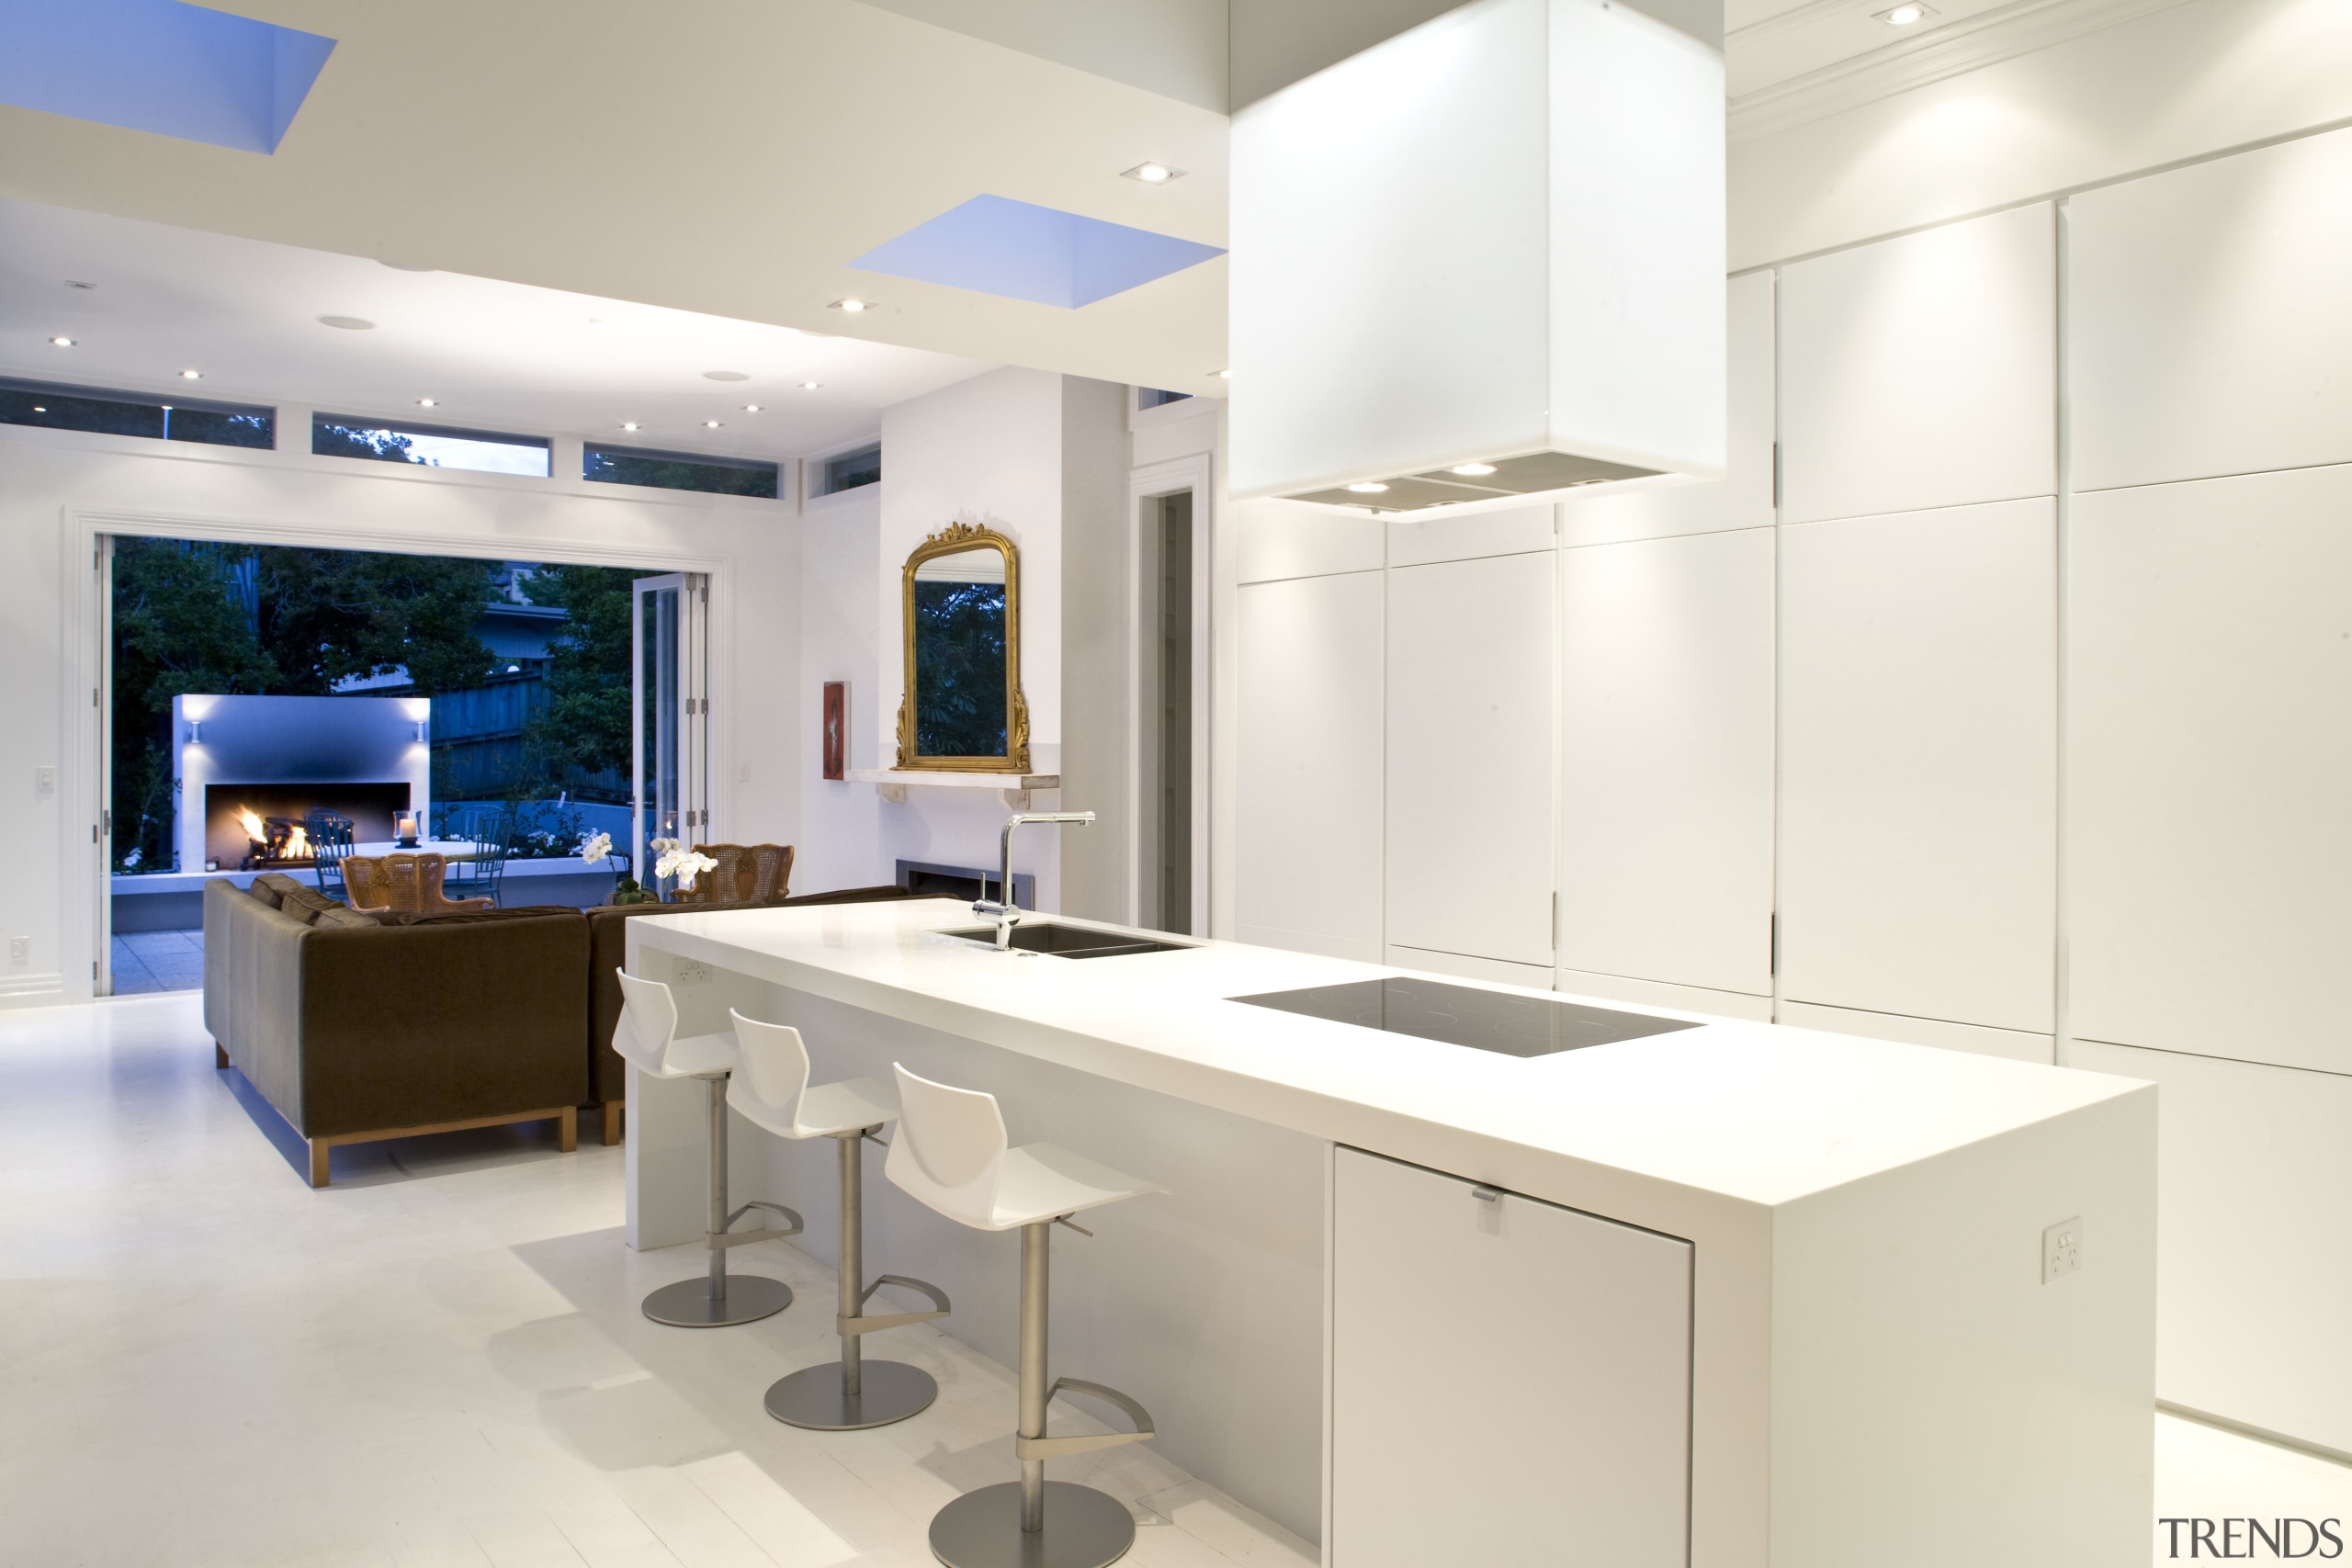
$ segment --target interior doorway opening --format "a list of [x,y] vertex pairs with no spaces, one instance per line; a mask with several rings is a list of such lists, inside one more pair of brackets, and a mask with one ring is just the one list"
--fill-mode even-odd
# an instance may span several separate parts
[[1137,555],[1138,748],[1136,800],[1137,814],[1137,924],[1177,934],[1195,934],[1204,924],[1199,905],[1198,841],[1201,684],[1198,669],[1205,640],[1199,637],[1202,552],[1196,539],[1194,492],[1188,489],[1141,501]]

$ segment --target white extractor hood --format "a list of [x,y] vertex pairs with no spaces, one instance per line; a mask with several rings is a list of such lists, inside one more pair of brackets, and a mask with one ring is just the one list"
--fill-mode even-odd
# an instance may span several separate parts
[[1232,134],[1231,475],[1233,492],[1406,511],[1657,473],[1720,477],[1725,444],[1724,139],[1720,6],[1684,0],[1476,0],[1261,98],[1235,114]]

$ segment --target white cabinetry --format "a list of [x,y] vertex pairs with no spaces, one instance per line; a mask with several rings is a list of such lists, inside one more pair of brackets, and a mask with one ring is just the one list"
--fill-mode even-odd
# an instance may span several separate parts
[[1436,1564],[1587,1562],[1616,1568],[1679,1568],[1687,1562],[1692,1285],[1690,1244],[1344,1147],[1335,1153],[1330,1334],[1330,1517],[1325,1561],[1332,1568],[1430,1568]]
[[2075,500],[2070,583],[2069,877],[2072,1033],[2078,1037],[2352,1074],[2352,467],[2340,466],[2081,495]]
[[1785,267],[1779,281],[1782,522],[1806,522],[2052,494],[2055,489],[2055,271],[2052,209],[2039,205],[1864,246]]
[[2053,1028],[2056,704],[2054,502],[2047,499],[1787,527],[1781,530],[1780,886],[1781,994],[1784,999],[2048,1034]]
[[2352,1447],[2352,1252],[2344,1243],[2352,1227],[2352,1077],[2077,1041],[2071,1050],[2071,1066],[2155,1081],[2159,1088],[2156,1397],[2337,1450]]
[[1377,570],[1243,585],[1237,592],[1238,649],[1235,931],[1238,940],[1376,963],[1382,960],[1383,573]]
[[1553,963],[1555,554],[1549,551],[1393,569],[1388,574],[1386,899],[1386,942],[1394,945],[1544,966]]
[[2352,130],[2341,130],[2086,192],[2069,201],[2069,329],[2074,487],[2085,491],[2352,460]]
[[1568,549],[1562,554],[1561,917],[1559,964],[1568,969],[1762,996],[1771,991],[1770,927],[1773,893],[1774,535],[1763,528]]

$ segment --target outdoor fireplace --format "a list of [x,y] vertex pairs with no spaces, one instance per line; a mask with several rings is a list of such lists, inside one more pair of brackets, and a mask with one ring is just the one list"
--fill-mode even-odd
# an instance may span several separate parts
[[261,870],[311,866],[313,859],[302,825],[306,812],[321,807],[353,818],[355,841],[384,842],[394,839],[395,816],[411,808],[411,785],[406,782],[292,784],[277,783],[209,784],[205,790],[205,858],[223,870]]

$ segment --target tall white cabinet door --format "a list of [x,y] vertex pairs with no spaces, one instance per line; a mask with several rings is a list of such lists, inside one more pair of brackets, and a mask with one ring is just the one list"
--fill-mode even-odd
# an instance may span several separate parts
[[2070,1032],[2083,1038],[2352,1074],[2352,467],[2338,466],[2083,495],[2075,500],[2070,578],[2069,840]]
[[1806,522],[2052,494],[2055,490],[2055,250],[2052,208],[2045,204],[1949,225],[1784,267],[1779,284],[1782,522]]
[[1781,574],[1780,995],[1790,1000],[2044,1033],[2053,1030],[2056,703],[2054,502],[2039,500],[1782,528]]
[[1587,1563],[1615,1568],[1681,1568],[1687,1560],[1692,1249],[1689,1243],[1342,1147],[1335,1155],[1330,1399],[1331,1517],[1325,1559],[1331,1568],[1430,1568],[1434,1565]]
[[1565,968],[1763,996],[1770,992],[1770,919],[1773,892],[1774,532],[1766,528],[1566,549],[1562,554],[1562,646],[1560,964]]
[[1235,935],[1239,941],[1381,963],[1384,575],[1375,570],[1244,585],[1237,591],[1238,695]]
[[1555,554],[1544,552],[1394,569],[1390,570],[1387,661],[1386,939],[1389,944],[1532,964],[1553,963]]
[[2074,486],[2085,491],[2352,460],[2352,138],[2349,129],[2087,191],[2069,200],[2069,333]]

